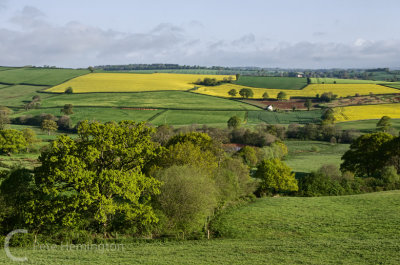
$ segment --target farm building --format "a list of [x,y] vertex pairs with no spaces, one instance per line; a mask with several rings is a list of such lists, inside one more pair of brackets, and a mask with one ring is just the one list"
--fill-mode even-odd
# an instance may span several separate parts
[[271,111],[273,111],[274,110],[272,105],[268,105],[266,109],[266,110]]

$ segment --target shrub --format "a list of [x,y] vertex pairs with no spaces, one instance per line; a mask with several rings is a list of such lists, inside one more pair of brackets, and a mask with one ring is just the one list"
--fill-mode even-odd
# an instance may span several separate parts
[[228,120],[227,124],[229,129],[236,129],[240,127],[241,123],[241,119],[237,116],[235,116],[237,115],[233,116]]
[[73,94],[73,88],[71,87],[69,87],[65,89],[65,94]]
[[285,192],[292,192],[298,190],[297,180],[295,179],[294,174],[288,166],[278,159],[272,159],[270,160],[264,160],[260,163],[254,176],[256,178],[260,180],[259,188],[258,192],[260,195],[267,194],[273,194]]
[[166,169],[162,169],[157,172],[156,178],[164,184],[160,187],[161,193],[157,197],[157,201],[162,211],[168,219],[167,229],[171,231],[187,233],[199,231],[203,228],[207,219],[213,212],[217,205],[217,193],[213,181],[201,169],[188,166],[173,166]]

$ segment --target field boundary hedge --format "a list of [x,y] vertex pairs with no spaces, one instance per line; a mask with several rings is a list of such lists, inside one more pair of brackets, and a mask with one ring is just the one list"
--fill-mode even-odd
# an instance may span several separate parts
[[[244,111],[261,111],[264,109],[256,110],[236,109],[215,109],[209,108],[205,109],[189,108],[167,108],[163,107],[145,106],[139,106],[141,107],[135,106],[103,106],[83,105],[74,105],[74,109],[81,108],[104,108],[119,109],[123,109],[128,110],[133,108],[137,108],[137,110],[143,109],[166,110],[172,110],[193,111]],[[53,106],[51,107],[40,107],[34,109],[37,109],[45,110],[48,109],[60,109],[64,107],[62,106]]]

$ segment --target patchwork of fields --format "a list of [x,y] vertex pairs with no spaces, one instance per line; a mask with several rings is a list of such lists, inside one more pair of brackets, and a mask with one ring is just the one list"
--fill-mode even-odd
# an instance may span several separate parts
[[[262,122],[273,124],[282,124],[319,122],[322,110],[286,112],[281,113],[264,111],[257,107],[233,99],[228,94],[229,90],[234,89],[238,91],[244,87],[251,88],[254,92],[254,98],[261,98],[266,91],[270,98],[275,98],[280,91],[284,91],[289,97],[314,97],[325,92],[331,92],[341,97],[358,95],[381,94],[395,94],[400,92],[398,83],[366,80],[334,79],[326,78],[310,79],[317,84],[306,85],[307,78],[241,76],[236,83],[223,84],[219,86],[201,86],[194,90],[194,82],[205,77],[214,78],[221,80],[229,75],[209,75],[156,73],[148,74],[120,73],[100,73],[88,74],[89,70],[34,68],[10,68],[2,67],[0,73],[0,104],[10,107],[15,110],[13,117],[24,115],[33,115],[43,113],[51,113],[55,115],[60,115],[59,110],[66,104],[73,104],[75,113],[70,116],[74,123],[86,118],[101,121],[131,119],[137,121],[150,121],[154,124],[169,124],[182,125],[194,123],[199,124],[211,124],[217,126],[225,125],[227,120],[234,115],[242,117],[246,124],[256,124]],[[336,108],[336,116],[337,122],[371,119],[380,119],[384,114],[393,118],[400,118],[399,104],[386,104],[384,105],[367,105]],[[26,111],[23,107],[37,95],[41,97],[41,108]],[[73,88],[75,94],[67,94],[63,93],[68,86]]]
[[194,82],[207,77],[219,80],[230,77],[227,75],[205,75],[183,74],[167,74],[163,73],[147,74],[108,73],[93,73],[95,74],[90,74],[79,77],[49,89],[48,92],[63,93],[69,87],[73,88],[74,93],[106,92],[129,92],[152,91],[179,90],[188,90],[194,87]]
[[[356,94],[363,95],[367,95],[371,93],[376,94],[391,94],[400,93],[400,90],[393,88],[388,87],[375,84],[310,84],[303,89],[297,90],[288,90],[255,88],[249,87],[248,88],[252,89],[254,93],[254,98],[262,98],[263,94],[267,92],[270,98],[276,98],[278,93],[282,91],[286,93],[288,97],[314,97],[318,94],[320,95],[326,92],[331,92],[341,97],[353,96]],[[212,87],[201,87],[193,92],[215,96],[224,97],[230,97],[228,93],[231,89],[235,89],[238,91],[245,87],[234,84],[223,84],[223,85]]]

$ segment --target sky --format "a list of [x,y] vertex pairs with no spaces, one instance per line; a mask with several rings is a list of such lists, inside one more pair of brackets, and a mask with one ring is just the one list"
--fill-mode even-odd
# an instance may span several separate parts
[[174,63],[183,65],[222,66],[247,66],[293,68],[368,68],[381,67],[400,68],[400,2],[396,0],[330,0],[280,0],[276,1],[264,0],[213,0],[192,1],[188,0],[112,0],[70,0],[66,1],[42,0],[0,0],[0,66],[47,65],[62,67],[86,67],[90,65],[147,63]]

